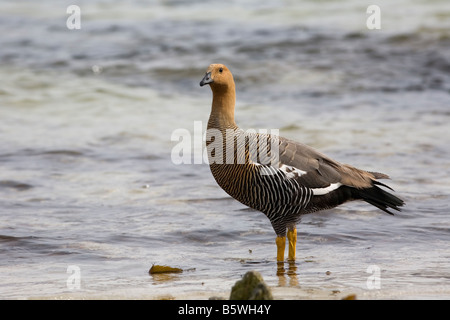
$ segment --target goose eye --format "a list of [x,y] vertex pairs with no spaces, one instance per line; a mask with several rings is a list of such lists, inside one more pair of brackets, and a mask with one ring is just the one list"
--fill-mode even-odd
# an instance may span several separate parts
[[219,71],[221,74],[223,72],[223,68],[220,68]]

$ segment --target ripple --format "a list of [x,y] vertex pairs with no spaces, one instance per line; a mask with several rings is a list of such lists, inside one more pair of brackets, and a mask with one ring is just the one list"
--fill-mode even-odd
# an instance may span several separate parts
[[4,181],[0,181],[0,188],[3,188],[14,189],[18,191],[25,191],[30,189],[34,187],[34,186],[27,183],[11,180],[2,180]]

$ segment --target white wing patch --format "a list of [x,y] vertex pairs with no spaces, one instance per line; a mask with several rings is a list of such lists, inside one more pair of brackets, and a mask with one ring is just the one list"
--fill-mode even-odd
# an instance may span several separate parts
[[298,177],[307,173],[308,172],[299,169],[292,166],[288,166],[284,164],[278,169],[285,173],[287,178],[290,179]]
[[[295,167],[283,164],[278,170],[280,170],[285,174],[287,179],[292,179],[303,175],[307,173],[307,172],[299,169]],[[337,189],[343,185],[339,182],[337,182],[329,185],[329,186],[322,188],[312,188],[310,189],[313,193],[314,196],[318,196],[327,194]],[[276,170],[272,167],[269,166],[265,167],[258,163],[254,162],[255,166],[262,166],[261,170],[261,174],[266,175],[270,175],[275,174]]]
[[324,195],[333,191],[339,188],[342,184],[338,182],[336,183],[331,184],[327,187],[323,188],[312,188],[311,190],[313,191],[313,195],[317,196],[318,195]]

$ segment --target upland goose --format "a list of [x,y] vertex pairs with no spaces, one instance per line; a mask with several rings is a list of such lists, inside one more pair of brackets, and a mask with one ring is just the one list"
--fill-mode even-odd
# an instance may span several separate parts
[[286,238],[288,238],[288,260],[295,260],[297,234],[296,225],[304,214],[335,207],[350,200],[363,200],[390,214],[389,208],[400,211],[399,207],[405,204],[402,200],[379,187],[381,186],[390,188],[376,180],[389,178],[385,174],[361,170],[346,164],[340,163],[303,144],[274,135],[244,131],[236,125],[234,116],[235,106],[235,83],[231,72],[224,64],[210,64],[199,86],[209,85],[212,90],[212,107],[207,128],[206,142],[209,163],[212,174],[219,186],[232,197],[247,206],[262,212],[268,217],[276,234],[277,261],[284,261]]

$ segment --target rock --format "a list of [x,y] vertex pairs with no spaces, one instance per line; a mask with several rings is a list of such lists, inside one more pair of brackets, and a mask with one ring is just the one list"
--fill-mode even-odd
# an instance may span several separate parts
[[207,300],[225,300],[225,298],[218,296],[212,296]]
[[183,272],[183,270],[179,268],[174,268],[169,266],[153,265],[152,266],[149,271],[150,274],[165,273],[179,273]]
[[249,271],[244,275],[242,279],[236,282],[232,288],[230,296],[230,300],[274,300],[270,289],[264,281],[260,273],[256,271]]

